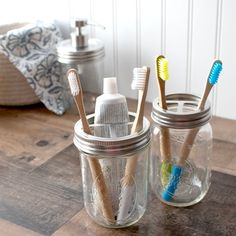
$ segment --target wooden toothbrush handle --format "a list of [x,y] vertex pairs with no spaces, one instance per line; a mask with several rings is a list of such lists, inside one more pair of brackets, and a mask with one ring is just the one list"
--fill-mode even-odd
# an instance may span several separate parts
[[[111,200],[109,196],[108,191],[103,173],[99,161],[93,158],[89,157],[88,160],[93,181],[95,184],[98,195],[101,208],[103,215],[108,224],[114,223],[114,217],[113,213]],[[83,129],[85,133],[92,135],[91,129],[90,129],[88,121],[86,117],[84,105],[82,102],[82,90],[79,96],[74,97],[76,105],[79,111]]]
[[190,130],[187,135],[185,139],[183,144],[182,145],[180,152],[180,158],[178,162],[178,165],[182,166],[186,163],[185,162],[189,155],[193,144],[196,136],[200,128],[195,128],[191,130]]
[[80,117],[82,124],[83,129],[85,133],[93,135],[92,134],[91,129],[90,129],[88,121],[86,117],[85,109],[84,104],[82,101],[83,96],[82,94],[82,90],[79,95],[74,96],[74,100],[76,105],[79,112]]
[[109,196],[107,187],[105,181],[103,173],[99,161],[90,157],[89,156],[88,160],[92,176],[93,182],[95,183],[96,189],[98,194],[103,215],[105,218],[108,224],[114,223],[114,217],[112,207],[111,200]]
[[123,179],[122,180],[122,185],[126,186],[127,185],[133,185],[133,180],[134,182],[133,178],[134,178],[137,166],[138,157],[136,156],[131,156],[133,157],[129,157],[129,159],[127,161],[125,169],[125,174]]
[[[187,135],[180,151],[180,154],[179,165],[182,166],[184,165],[186,160],[188,157],[195,139],[196,136],[200,128],[195,128],[190,131],[189,131]],[[207,98],[210,92],[213,87],[214,86],[207,81],[203,96],[202,97],[199,103],[198,108],[199,110],[203,110],[204,109]]]
[[171,161],[170,144],[170,138],[169,129],[165,127],[160,127],[160,154],[163,160],[164,161],[169,162]]
[[159,86],[158,87],[160,96],[158,97],[160,98],[159,101],[159,105],[162,109],[166,110],[168,109],[166,101],[165,90],[165,81],[164,81],[160,78],[158,78],[159,83],[158,84]]
[[[96,189],[98,196],[102,212],[103,215],[108,224],[114,223],[114,217],[113,213],[111,200],[109,196],[108,191],[102,170],[99,160],[96,159],[88,156],[88,161],[90,169],[92,175],[92,179]],[[76,76],[76,84],[74,80],[72,85],[76,88],[71,89],[76,93],[73,94],[74,100],[78,109],[83,129],[83,131],[89,135],[93,135],[92,134],[86,115],[83,100],[83,95],[82,88],[81,86],[79,77],[76,70],[72,69],[68,71],[69,74],[71,70]]]

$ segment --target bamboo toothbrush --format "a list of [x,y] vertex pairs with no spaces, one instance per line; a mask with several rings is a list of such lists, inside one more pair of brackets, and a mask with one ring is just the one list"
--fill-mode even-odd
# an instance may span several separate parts
[[[117,78],[113,77],[104,78],[103,83],[103,94],[97,97],[96,100],[94,122],[95,125],[94,130],[94,135],[97,136],[109,138],[116,139],[120,137],[127,136],[129,133],[128,125],[129,121],[129,116],[127,102],[125,96],[121,95],[118,91],[117,84]],[[110,185],[107,185],[112,201],[113,213],[118,212],[119,204],[119,197],[121,188],[120,184],[120,180],[123,176],[122,170],[122,166],[119,164],[120,160],[116,158],[105,158],[100,161],[101,167],[104,172],[104,177],[106,181]]]
[[[112,206],[105,181],[99,161],[93,158],[88,158],[88,160],[92,176],[93,181],[94,181],[100,202],[103,215],[106,221],[110,224],[114,223],[114,218],[112,210]],[[92,133],[87,120],[84,107],[83,100],[83,96],[82,89],[79,77],[76,70],[74,69],[70,69],[67,73],[67,75],[72,95],[73,95],[75,102],[79,112],[82,125],[84,132],[90,135],[92,135]]]
[[[141,68],[134,68],[133,73],[133,77],[134,75],[133,81],[131,85],[132,89],[135,89],[139,91],[137,108],[136,115],[134,122],[131,129],[131,134],[138,132],[143,129],[143,123],[144,109],[147,92],[150,73],[150,68],[145,66]],[[118,214],[117,221],[120,222],[128,216],[130,207],[132,204],[132,197],[135,190],[134,187],[134,179],[136,170],[137,162],[138,161],[136,155],[128,159],[126,164],[124,177],[122,179],[122,187],[120,201]]]
[[[162,185],[165,187],[167,185],[171,171],[171,155],[170,140],[169,129],[164,127],[160,127],[160,155],[162,159],[161,168],[161,179]],[[156,74],[159,91],[159,93],[160,99],[159,104],[162,109],[166,110],[168,109],[166,101],[165,92],[165,81],[169,79],[168,66],[168,60],[162,55],[156,58]]]
[[[189,155],[196,136],[200,128],[196,128],[192,130],[191,129],[187,135],[180,151],[180,157],[176,165],[173,165],[169,183],[168,184],[165,190],[162,194],[162,198],[166,201],[170,201],[172,198],[176,190],[182,174],[185,163]],[[221,71],[222,71],[222,63],[220,60],[216,60],[213,64],[209,75],[207,81],[203,96],[202,97],[199,104],[197,109],[203,110],[208,96],[210,92],[213,87],[217,82]]]

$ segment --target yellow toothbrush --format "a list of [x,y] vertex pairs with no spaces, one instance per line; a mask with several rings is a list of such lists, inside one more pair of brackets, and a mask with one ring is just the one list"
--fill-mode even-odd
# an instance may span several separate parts
[[[163,187],[164,185],[165,187],[169,180],[169,178],[171,171],[171,155],[170,140],[170,136],[168,128],[162,127],[160,127],[160,153],[162,161],[161,166],[161,180]],[[161,55],[156,58],[156,74],[159,91],[159,97],[160,97],[159,101],[159,105],[162,109],[166,110],[168,109],[166,101],[165,92],[165,81],[169,79],[168,66],[168,60],[162,55]]]

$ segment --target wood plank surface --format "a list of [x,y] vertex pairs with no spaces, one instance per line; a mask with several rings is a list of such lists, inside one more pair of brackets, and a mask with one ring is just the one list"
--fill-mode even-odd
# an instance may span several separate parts
[[215,139],[223,140],[223,141],[232,143],[236,143],[236,121],[219,117],[213,117],[211,121],[211,124],[213,128],[213,134]]
[[236,176],[236,143],[228,142],[222,140],[214,139],[213,142],[213,151],[212,155],[211,164],[212,169],[218,171]]
[[18,170],[11,168],[10,169],[0,164],[0,217],[6,220],[22,226],[44,235],[50,235],[79,211],[83,206],[80,166],[78,155],[75,152],[74,146],[71,146],[55,156],[39,167],[30,172],[24,172],[24,170]]
[[77,214],[73,218],[57,231],[52,236],[63,236],[68,235],[72,236],[83,235],[94,236],[92,235],[103,236],[124,236],[122,235],[137,236],[172,235],[232,235],[236,235],[236,178],[229,175],[213,172],[212,179],[212,183],[209,191],[205,198],[199,203],[193,206],[184,208],[179,208],[168,206],[162,203],[156,198],[149,202],[147,211],[141,220],[136,224],[128,228],[122,229],[107,229],[99,226],[91,220],[84,209]]
[[17,236],[21,235],[28,236],[42,236],[42,235],[25,228],[18,225],[16,225],[7,221],[1,219],[0,222],[0,235],[3,236]]
[[[157,232],[161,235],[163,234],[172,235],[175,231],[176,235],[180,235],[183,229],[187,236],[192,234],[201,235],[233,235],[232,232],[236,232],[236,196],[236,177],[215,172],[213,172],[212,180],[212,184],[206,198],[200,203],[192,207],[186,208],[175,208],[166,206],[154,197],[150,198],[147,212],[141,221],[137,224],[126,229],[118,230],[108,230],[97,225],[92,221],[83,209],[82,190],[80,174],[80,165],[77,151],[74,146],[70,146],[59,154],[31,172],[25,175],[20,171],[1,172],[0,177],[0,190],[1,194],[0,203],[0,217],[44,235],[51,235],[54,231],[56,236],[65,235],[118,235],[155,235],[152,233]],[[184,225],[184,229],[180,228],[178,232],[175,226]]]
[[[137,236],[142,235],[236,235],[235,223],[236,219],[236,177],[231,175],[236,175],[236,121],[228,120],[213,116],[212,123],[214,137],[213,144],[212,169],[223,173],[213,172],[211,189],[202,202],[194,206],[186,208],[175,208],[166,206],[159,201],[153,194],[149,194],[149,205],[146,213],[140,222],[126,229],[113,230],[105,229],[93,223],[83,208],[83,202],[80,167],[80,163],[77,150],[72,143],[74,123],[78,120],[78,115],[66,113],[62,116],[57,116],[47,110],[41,105],[14,108],[0,107],[0,236],[16,236],[53,235],[57,236],[90,235],[112,235],[116,236],[125,235]],[[137,100],[128,100],[129,111],[136,111]],[[145,109],[145,115],[151,121],[150,115],[152,106],[148,103]],[[222,173],[232,174],[227,175]]]
[[72,116],[67,114],[63,116],[57,116],[39,105],[26,108],[15,108],[9,109],[2,107],[0,109],[0,160],[10,163],[8,165],[14,165],[18,168],[25,168],[32,169],[40,165],[68,146],[72,143],[73,126],[78,116]]

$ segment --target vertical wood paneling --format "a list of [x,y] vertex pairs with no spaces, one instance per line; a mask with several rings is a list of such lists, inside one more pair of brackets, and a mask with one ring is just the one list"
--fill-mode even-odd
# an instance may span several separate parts
[[113,18],[112,16],[113,32],[113,60],[114,70],[114,74],[117,78],[118,76],[118,38],[117,21],[117,0],[113,0],[112,3],[112,12]]
[[164,55],[166,54],[166,0],[161,0],[161,15],[160,13],[161,17],[161,54]]
[[189,0],[188,3],[188,17],[187,34],[187,50],[186,67],[186,79],[185,90],[188,94],[190,92],[191,80],[192,58],[192,43],[193,25],[193,0]]
[[236,77],[235,66],[236,44],[236,29],[235,25],[236,19],[236,1],[232,0],[223,1],[222,8],[222,24],[221,50],[220,52],[223,63],[223,70],[222,75],[218,82],[217,105],[217,111],[216,115],[233,119],[236,119],[236,110],[235,106],[236,94]]
[[[223,0],[217,0],[217,10],[216,27],[215,44],[215,57],[216,59],[220,59],[221,55],[221,47],[222,27],[222,6]],[[217,109],[218,104],[217,103],[218,86],[216,86],[213,95],[213,114],[216,115]]]
[[[98,1],[94,1],[93,9],[94,15],[94,22],[101,25],[105,26],[105,30],[104,30],[100,28],[95,28],[95,34],[97,38],[101,39],[104,43],[105,49],[105,53],[106,55],[104,59],[104,77],[108,77],[115,76],[116,72],[114,64],[115,46],[114,46],[116,42],[114,39],[116,37],[115,32],[115,26],[116,22],[114,22],[115,13],[114,12],[115,8],[113,5],[113,1],[109,0],[100,0]],[[106,13],[104,15],[104,9],[106,9]]]
[[136,23],[136,0],[129,0],[131,1],[123,0],[117,0],[117,29],[118,63],[118,84],[120,92],[130,97],[134,97],[137,92],[131,90],[132,75],[132,71],[135,66],[136,68],[137,58],[136,52],[137,46],[137,40],[136,35],[137,37],[136,30],[137,30]]
[[[190,92],[197,95],[202,96],[210,69],[215,58],[215,37],[216,33],[217,5],[217,1],[213,0],[207,0],[209,1],[201,0],[194,1],[193,16],[193,25],[192,48],[192,58],[191,71]],[[210,95],[208,99],[212,100],[212,95]]]
[[[236,32],[232,32],[232,22],[235,22],[235,17],[233,13],[236,8],[235,3],[231,0],[226,3],[222,0],[184,0],[180,1],[168,0],[149,1],[148,4],[145,0],[120,1],[114,0],[109,5],[109,1],[103,0],[98,3],[94,0],[90,0],[90,6],[92,3],[94,9],[90,9],[90,15],[94,12],[95,19],[100,23],[103,21],[110,26],[106,34],[96,34],[105,41],[107,51],[107,57],[105,61],[105,74],[112,74],[119,78],[119,84],[120,92],[129,97],[136,97],[136,93],[130,90],[130,84],[132,80],[132,70],[134,66],[149,65],[151,68],[151,76],[149,89],[147,100],[151,101],[158,96],[157,92],[155,76],[155,66],[154,59],[156,55],[163,54],[169,59],[170,79],[167,84],[167,93],[178,92],[189,92],[201,96],[203,91],[210,68],[214,59],[218,58],[222,58],[224,65],[223,77],[227,74],[230,79],[233,75],[232,67],[228,68],[232,61],[232,56],[230,48],[234,45]],[[209,97],[212,103],[213,113],[221,116],[236,119],[235,114],[226,104],[231,100],[228,91],[234,96],[233,87],[228,84],[219,82]],[[112,10],[103,15],[103,9],[105,5]],[[225,73],[225,66],[228,70]]]
[[140,67],[141,65],[141,0],[136,0],[136,66]]
[[129,97],[137,98],[137,92],[131,90],[130,86],[132,79],[132,69],[137,66],[146,65],[151,66],[151,75],[147,100],[151,101],[158,96],[155,75],[155,66],[154,59],[156,55],[163,54],[169,59],[170,80],[167,83],[166,89],[167,93],[180,92],[189,92],[201,96],[213,61],[216,57],[222,59],[224,66],[222,77],[209,98],[212,101],[213,113],[219,116],[236,119],[236,113],[229,105],[235,97],[234,87],[235,83],[234,74],[234,62],[233,58],[236,52],[236,31],[234,25],[236,21],[236,17],[234,13],[236,10],[236,4],[234,0],[183,0],[179,1],[171,0],[132,0],[128,1],[122,0],[104,0],[96,1],[70,0],[71,10],[71,16],[84,17],[106,26],[106,30],[95,29],[91,30],[91,33],[104,41],[106,50],[105,67],[105,76],[117,76],[120,92]]
[[166,56],[169,61],[169,69],[170,79],[167,84],[167,93],[185,92],[186,72],[187,48],[187,38],[188,16],[188,0],[177,1],[175,0],[166,0]]
[[[128,1],[124,0],[91,0],[87,1],[81,0],[68,0],[57,4],[57,8],[48,15],[49,8],[42,12],[36,11],[32,4],[26,4],[33,9],[26,12],[23,18],[23,13],[12,14],[13,21],[20,19],[34,19],[40,15],[42,20],[52,18],[56,19],[61,25],[64,37],[69,37],[70,28],[68,23],[70,18],[75,17],[86,18],[91,22],[101,24],[105,26],[107,30],[103,30],[96,28],[90,28],[89,32],[93,36],[99,38],[104,42],[106,51],[104,76],[118,76],[118,84],[120,92],[128,97],[137,98],[137,92],[131,90],[130,86],[132,79],[132,71],[134,67],[139,66],[146,65],[151,67],[151,75],[147,100],[151,101],[158,96],[155,75],[155,65],[154,60],[156,55],[164,54],[169,60],[170,79],[167,83],[166,89],[167,93],[180,92],[189,92],[201,96],[206,82],[207,77],[213,61],[216,57],[222,59],[224,68],[221,78],[209,97],[212,102],[213,114],[224,117],[236,119],[236,112],[231,107],[232,101],[236,99],[235,88],[234,56],[236,53],[236,31],[235,27],[236,17],[236,2],[233,0],[182,0],[178,1],[174,0],[132,0]],[[8,3],[2,10],[4,19],[11,19],[5,13],[10,4]],[[29,0],[22,0],[26,3]]]
[[162,36],[161,25],[162,21],[161,20],[161,0],[152,0],[148,1],[142,0],[141,3],[141,65],[146,65],[151,67],[151,69],[147,99],[148,101],[152,101],[154,98],[158,97],[158,93],[156,80],[155,75],[155,57],[161,54],[161,40]]

